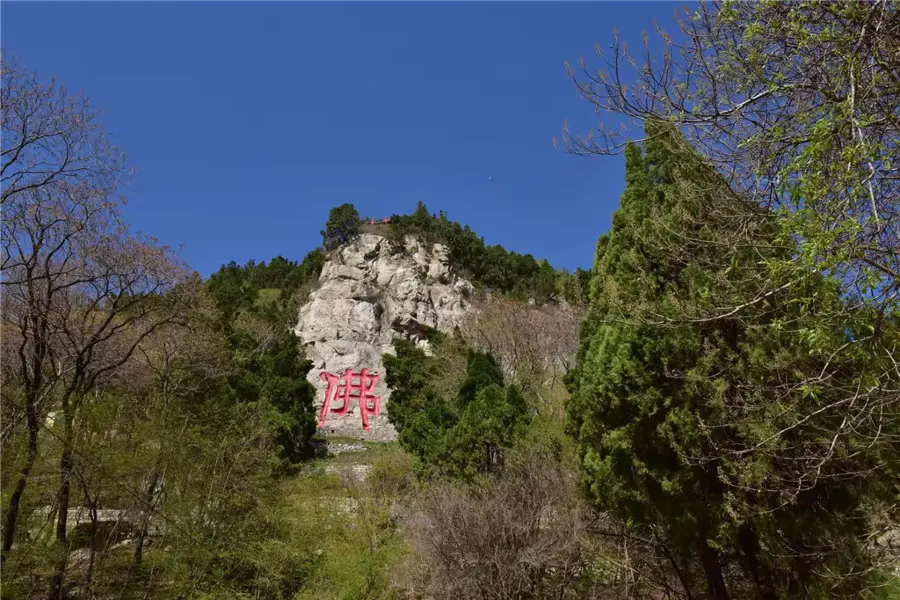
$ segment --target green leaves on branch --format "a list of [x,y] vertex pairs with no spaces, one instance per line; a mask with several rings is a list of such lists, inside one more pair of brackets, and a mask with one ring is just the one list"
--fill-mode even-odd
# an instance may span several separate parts
[[[677,42],[658,29],[665,60],[657,60],[649,42],[644,59],[635,59],[617,38],[598,75],[583,63],[584,74],[574,75],[580,95],[598,109],[645,123],[671,122],[727,181],[728,186],[756,205],[781,214],[779,238],[794,245],[782,265],[800,275],[812,269],[835,276],[846,293],[889,314],[900,311],[900,207],[896,169],[900,128],[896,108],[900,103],[900,55],[897,51],[898,2],[726,2],[702,3],[678,18],[683,41]],[[623,151],[627,136],[611,126],[595,135],[574,136],[564,131],[569,150],[578,154],[611,154]]]

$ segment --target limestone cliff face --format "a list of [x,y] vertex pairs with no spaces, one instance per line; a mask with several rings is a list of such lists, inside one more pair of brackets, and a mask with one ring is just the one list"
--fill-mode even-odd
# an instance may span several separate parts
[[[387,419],[390,392],[384,382],[383,353],[393,353],[392,341],[403,337],[427,348],[424,325],[444,331],[452,331],[470,309],[473,290],[471,283],[457,276],[450,266],[445,248],[439,244],[428,245],[409,235],[400,244],[375,234],[362,234],[352,242],[332,252],[324,265],[316,289],[300,310],[299,321],[294,331],[305,348],[306,356],[314,363],[308,379],[317,389],[317,414],[321,413],[327,385],[322,374],[342,375],[348,368],[357,373],[363,369],[380,376],[372,392],[381,398],[379,415],[369,417],[369,431],[364,430],[358,400],[351,400],[347,415],[336,415],[329,409],[319,430],[326,435],[341,435],[378,440],[395,439],[396,433]],[[332,399],[329,408],[338,410],[344,402]]]

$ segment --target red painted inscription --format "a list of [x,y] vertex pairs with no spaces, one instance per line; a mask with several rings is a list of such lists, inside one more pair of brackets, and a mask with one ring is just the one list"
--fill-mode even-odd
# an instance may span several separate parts
[[381,398],[372,394],[374,386],[379,379],[379,375],[370,373],[365,367],[359,373],[355,373],[349,368],[341,376],[325,372],[320,373],[320,379],[327,382],[325,397],[319,416],[319,426],[323,426],[332,400],[343,402],[340,407],[330,409],[331,413],[341,416],[348,414],[352,400],[358,400],[363,429],[369,430],[369,417],[378,415]]

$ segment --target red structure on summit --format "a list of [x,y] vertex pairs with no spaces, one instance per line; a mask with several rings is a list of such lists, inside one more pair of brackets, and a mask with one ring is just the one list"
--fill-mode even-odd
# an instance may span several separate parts
[[[324,425],[326,417],[329,411],[331,400],[344,401],[340,408],[330,409],[331,413],[342,417],[348,413],[352,400],[358,400],[363,429],[369,430],[369,416],[378,416],[380,404],[380,398],[372,393],[374,386],[380,378],[380,375],[370,373],[368,369],[364,368],[358,373],[354,373],[351,369],[347,369],[341,376],[325,372],[320,373],[320,379],[327,382],[325,397],[319,416],[319,426]],[[354,379],[358,379],[358,383],[353,383]]]

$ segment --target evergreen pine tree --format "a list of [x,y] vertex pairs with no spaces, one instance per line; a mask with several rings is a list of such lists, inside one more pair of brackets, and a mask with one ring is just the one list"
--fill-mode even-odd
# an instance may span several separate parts
[[[633,144],[626,151],[626,189],[609,233],[599,239],[587,313],[576,368],[570,379],[572,395],[567,411],[569,432],[577,439],[589,493],[596,502],[642,532],[658,538],[669,548],[686,591],[718,600],[735,596],[735,587],[751,586],[758,598],[830,596],[840,592],[856,593],[864,583],[866,516],[863,505],[892,493],[875,449],[864,449],[865,434],[824,437],[823,432],[839,430],[842,413],[833,409],[859,372],[866,372],[870,355],[864,350],[836,355],[860,331],[833,283],[815,273],[782,287],[781,294],[754,297],[756,282],[781,275],[767,270],[770,258],[790,252],[790,244],[773,236],[772,216],[739,200],[693,153],[673,129],[650,124],[643,153]],[[809,394],[800,383],[812,380],[827,364],[835,376]],[[742,569],[744,583],[734,583],[732,564]],[[745,308],[716,315],[716,306],[741,306]],[[827,571],[837,575],[827,584],[815,574]]]
[[361,225],[361,221],[359,213],[353,205],[348,203],[345,203],[331,209],[326,225],[325,230],[321,232],[323,240],[323,244],[326,249],[331,249],[349,241],[358,234]]

